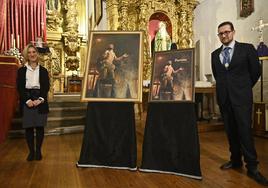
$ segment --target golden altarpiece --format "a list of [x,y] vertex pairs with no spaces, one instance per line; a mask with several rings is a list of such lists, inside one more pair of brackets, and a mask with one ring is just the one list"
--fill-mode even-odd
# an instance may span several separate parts
[[[161,22],[165,23],[172,42],[177,44],[178,48],[186,48],[193,47],[193,22],[194,16],[193,12],[198,3],[198,0],[107,0],[102,2],[106,4],[105,12],[107,17],[101,19],[106,19],[108,27],[107,30],[124,30],[129,31],[140,30],[144,31],[144,58],[143,77],[145,81],[150,79],[154,36],[158,28],[158,23]],[[47,42],[51,52],[47,60],[53,63],[49,67],[52,79],[52,94],[76,91],[80,90],[70,90],[70,85],[69,81],[74,75],[78,78],[82,77],[86,60],[87,46],[86,48],[88,28],[84,28],[87,24],[86,11],[86,0],[47,0]]]

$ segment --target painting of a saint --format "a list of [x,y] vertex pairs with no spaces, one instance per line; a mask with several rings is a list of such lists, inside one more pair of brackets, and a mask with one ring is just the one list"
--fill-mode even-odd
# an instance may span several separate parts
[[151,83],[150,102],[182,102],[193,101],[194,91],[194,51],[191,47],[190,49],[176,50],[167,51],[161,52],[156,52],[154,56],[153,69]]
[[142,74],[142,67],[141,63],[142,53],[142,32],[110,32],[92,31],[89,47],[90,50],[87,65],[84,81],[82,100],[87,101],[141,101]]

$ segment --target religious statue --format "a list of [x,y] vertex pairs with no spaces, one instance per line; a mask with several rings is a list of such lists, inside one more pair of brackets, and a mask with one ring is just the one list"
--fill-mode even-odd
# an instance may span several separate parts
[[165,51],[170,50],[171,43],[171,39],[166,29],[166,25],[163,21],[159,22],[159,29],[155,36],[155,51]]

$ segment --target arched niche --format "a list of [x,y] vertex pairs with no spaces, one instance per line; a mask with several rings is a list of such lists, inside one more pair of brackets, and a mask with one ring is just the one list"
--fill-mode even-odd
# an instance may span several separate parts
[[172,41],[172,24],[170,18],[165,13],[161,12],[156,12],[151,15],[149,19],[148,34],[149,35],[150,51],[152,55],[155,50],[155,38],[157,31],[158,33],[160,22],[163,22],[166,26],[166,30]]

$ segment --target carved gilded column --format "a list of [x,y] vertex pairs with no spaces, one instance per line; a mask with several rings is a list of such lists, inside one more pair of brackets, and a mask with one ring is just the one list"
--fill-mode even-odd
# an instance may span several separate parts
[[55,10],[48,10],[46,11],[47,17],[46,21],[47,23],[47,31],[62,32],[62,27],[61,27],[63,19],[62,20],[62,16],[59,11]]
[[120,0],[119,3],[119,26],[118,30],[128,30],[128,4],[129,4],[128,0]]
[[65,61],[66,67],[68,71],[76,71],[79,67],[79,58],[77,57],[77,53],[79,50],[81,43],[81,37],[78,36],[78,23],[77,14],[78,16],[77,9],[77,1],[75,0],[66,0],[64,3],[64,9],[66,12],[66,24],[65,31],[62,36],[63,36],[64,41],[65,51],[68,56]]
[[[61,1],[55,0],[47,0],[46,3],[47,3],[46,10],[46,22],[47,28],[46,26],[47,34],[47,44],[50,50],[50,53],[43,57],[45,65],[51,64],[47,67],[48,69],[49,74],[50,72],[50,81],[51,87],[49,95],[49,98],[52,99],[53,93],[58,92],[63,92],[64,78],[64,76],[62,70],[63,59],[62,56],[62,41],[63,23],[62,6]],[[59,83],[60,84],[55,84],[55,83]]]
[[[41,65],[47,68],[50,80],[50,83],[53,83],[53,75],[52,77],[53,73],[52,64],[51,52],[47,52],[49,53],[40,53]],[[52,87],[51,86],[48,94],[48,100],[51,100],[49,101],[53,100],[53,98],[54,88]]]
[[117,30],[119,26],[118,17],[119,19],[118,8],[118,0],[108,0],[106,1],[107,5],[107,15],[108,29],[111,30]]
[[179,48],[189,48],[189,38],[187,17],[187,4],[186,0],[181,0],[183,1],[180,1],[179,21],[178,26],[179,24],[178,35],[178,42]]
[[144,55],[143,62],[144,60],[143,67],[143,79],[145,80],[149,80],[151,75],[151,62],[150,45],[149,46],[150,41],[148,31],[148,26],[149,20],[146,19],[147,16],[146,15],[148,14],[146,10],[148,10],[148,4],[146,3],[141,3],[139,7],[138,20],[138,24],[137,28],[140,30],[144,31],[144,36],[143,40],[144,42],[144,46],[143,53],[144,51],[143,57]]
[[147,4],[145,3],[141,3],[139,7],[139,12],[138,16],[139,20],[138,21],[139,25],[138,23],[138,28],[141,30],[147,31],[147,24],[148,20],[146,20],[146,12]]
[[194,15],[194,11],[195,7],[199,4],[196,0],[191,0],[193,1],[188,2],[187,15],[187,23],[188,31],[189,39],[188,37],[189,42],[187,43],[189,43],[189,47],[194,47],[194,36],[193,27]]

